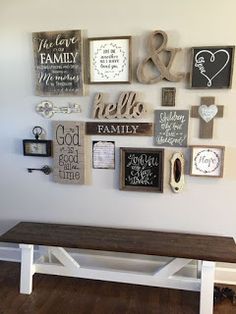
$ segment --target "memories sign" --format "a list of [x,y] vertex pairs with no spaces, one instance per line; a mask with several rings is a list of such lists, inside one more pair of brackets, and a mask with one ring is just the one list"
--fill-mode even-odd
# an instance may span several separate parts
[[81,30],[72,30],[70,31],[38,32],[32,34],[34,57],[36,80],[36,94],[39,95],[55,96],[62,95],[62,96],[69,95],[83,95],[83,80],[82,57],[82,39]]

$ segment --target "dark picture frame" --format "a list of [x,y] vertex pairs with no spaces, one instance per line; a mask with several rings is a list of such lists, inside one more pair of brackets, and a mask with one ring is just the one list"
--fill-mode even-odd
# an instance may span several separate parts
[[87,61],[87,78],[88,84],[110,84],[131,83],[132,77],[132,71],[131,48],[131,36],[118,36],[114,37],[104,37],[88,38],[87,43],[88,60]]
[[146,148],[138,148],[120,147],[120,189],[122,190],[135,191],[152,192],[156,192],[163,193],[163,182],[164,160],[164,149]]
[[52,154],[52,141],[50,140],[38,140],[26,139],[24,140],[23,141],[23,152],[24,156],[47,157],[50,157]]
[[234,59],[235,46],[204,46],[202,47],[195,47],[191,48],[191,59],[190,82],[190,88],[201,89],[212,89],[231,88],[232,84],[233,71]]

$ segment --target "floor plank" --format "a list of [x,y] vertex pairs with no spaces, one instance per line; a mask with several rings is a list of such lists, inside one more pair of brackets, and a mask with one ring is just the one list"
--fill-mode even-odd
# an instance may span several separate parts
[[[199,294],[194,292],[186,292],[176,290],[115,283],[91,280],[44,275],[38,274],[34,275],[34,284],[33,293],[28,296],[19,294],[19,264],[7,262],[0,262],[0,314],[155,314],[197,314],[199,310]],[[214,314],[236,314],[236,307],[227,300],[215,307]]]

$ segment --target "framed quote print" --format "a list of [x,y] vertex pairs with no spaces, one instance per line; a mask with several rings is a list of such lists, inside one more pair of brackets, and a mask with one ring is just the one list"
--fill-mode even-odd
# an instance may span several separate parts
[[224,146],[191,146],[191,156],[190,175],[195,176],[218,177],[223,177],[224,154],[225,148]]
[[131,36],[124,36],[122,37],[110,37],[88,38],[88,52],[89,56],[88,65],[88,83],[131,83]]
[[234,52],[235,48],[234,46],[212,46],[208,47],[196,47],[192,48],[192,56],[190,76],[190,87],[193,88],[211,89],[224,88],[231,88],[233,71]]
[[120,156],[121,160],[120,171],[120,189],[123,190],[135,191],[154,192],[163,192],[163,179],[164,157],[164,149],[142,148],[120,148]]
[[82,49],[83,51],[82,42],[82,30],[68,30],[66,31],[38,32],[32,33],[33,48],[34,54],[35,76],[35,85],[36,95],[45,96],[71,96],[84,95]]

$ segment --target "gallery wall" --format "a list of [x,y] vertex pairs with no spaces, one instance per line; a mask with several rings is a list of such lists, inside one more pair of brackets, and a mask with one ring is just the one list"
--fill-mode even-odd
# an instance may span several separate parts
[[[138,2],[133,0],[107,1],[78,1],[74,0],[60,1],[1,0],[0,35],[1,40],[0,61],[0,148],[1,152],[0,191],[0,233],[19,221],[35,221],[162,230],[231,235],[235,235],[236,147],[235,135],[236,99],[236,80],[234,75],[231,89],[199,90],[190,89],[187,79],[177,83],[165,81],[152,85],[142,84],[137,81],[136,72],[138,63],[148,55],[147,38],[151,31],[162,30],[168,34],[168,47],[182,48],[182,52],[177,55],[172,70],[188,73],[190,69],[190,48],[201,46],[218,46],[235,45],[236,39],[235,1],[230,0],[226,3],[218,0],[201,1],[158,1],[150,0]],[[46,164],[52,166],[52,158],[40,158],[23,156],[22,139],[32,138],[31,130],[36,125],[42,126],[47,132],[47,138],[52,139],[52,120],[92,121],[91,111],[94,95],[98,92],[108,93],[111,101],[117,99],[121,92],[130,90],[140,93],[150,110],[146,118],[141,122],[154,122],[153,110],[161,109],[161,91],[162,87],[176,87],[176,109],[190,110],[191,106],[200,104],[200,97],[215,96],[217,105],[224,105],[224,117],[214,120],[214,139],[202,139],[198,138],[199,126],[199,119],[190,118],[188,141],[189,145],[225,145],[224,178],[197,177],[186,175],[184,190],[179,193],[173,193],[169,187],[170,165],[169,161],[174,151],[182,151],[186,159],[186,173],[189,169],[189,148],[165,148],[164,185],[164,193],[124,191],[119,190],[119,147],[153,147],[153,137],[105,136],[86,136],[86,185],[61,184],[53,182],[52,177],[39,172],[27,173],[27,167],[41,167]],[[83,97],[35,97],[34,82],[33,50],[31,39],[31,32],[85,29],[88,37],[117,36],[132,35],[132,58],[133,79],[131,84],[88,85],[88,95]],[[115,140],[116,150],[116,164],[114,170],[92,169],[91,158],[91,140]],[[62,114],[55,114],[52,119],[45,119],[35,112],[35,105],[47,99],[60,106],[76,103],[81,106],[82,113],[68,115]]]

